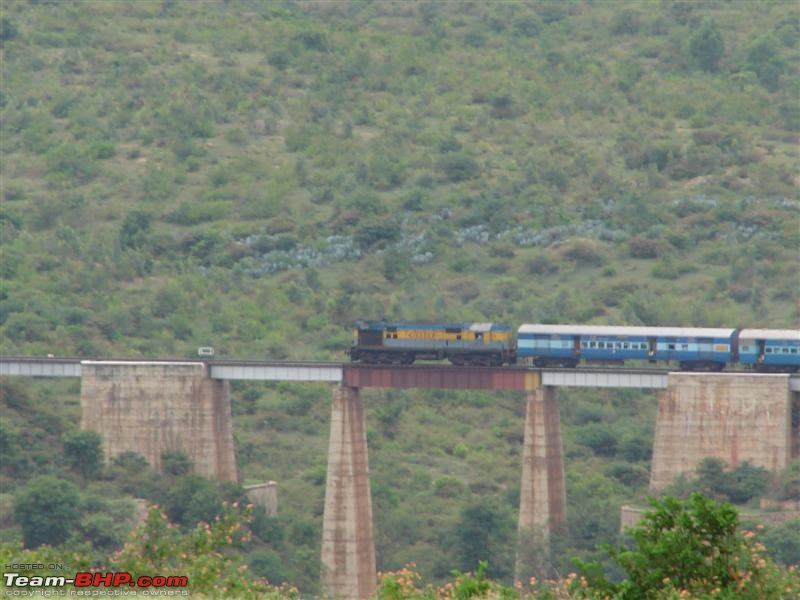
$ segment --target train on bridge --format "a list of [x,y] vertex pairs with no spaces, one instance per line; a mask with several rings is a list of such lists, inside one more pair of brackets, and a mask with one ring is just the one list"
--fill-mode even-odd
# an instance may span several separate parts
[[628,361],[645,361],[651,363],[677,363],[681,370],[708,371],[721,371],[727,366],[739,365],[761,372],[797,372],[800,368],[800,330],[570,325],[523,324],[515,332],[512,326],[494,323],[466,323],[432,324],[374,321],[357,321],[352,346],[347,350],[350,360],[373,364],[411,364],[417,360],[449,360],[453,365],[496,366],[507,364],[523,364],[541,367],[576,367],[580,362],[604,365],[620,365]]

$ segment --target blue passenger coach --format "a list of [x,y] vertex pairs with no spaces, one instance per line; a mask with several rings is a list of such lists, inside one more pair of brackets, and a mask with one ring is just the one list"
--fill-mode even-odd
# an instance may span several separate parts
[[582,360],[593,362],[622,364],[625,360],[676,361],[683,370],[722,370],[726,364],[735,360],[736,348],[736,329],[598,326],[525,324],[519,327],[517,345],[518,360],[540,366],[575,366]]
[[800,330],[742,329],[739,333],[739,363],[766,372],[797,372],[800,368]]

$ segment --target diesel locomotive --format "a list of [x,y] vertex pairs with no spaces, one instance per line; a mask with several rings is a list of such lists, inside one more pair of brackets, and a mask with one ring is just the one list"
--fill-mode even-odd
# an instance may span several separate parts
[[675,364],[682,370],[707,371],[721,371],[727,366],[741,365],[762,372],[797,372],[800,368],[800,330],[745,329],[522,324],[515,333],[510,325],[491,323],[463,323],[433,324],[367,321],[357,321],[352,345],[347,352],[351,361],[378,364],[411,364],[416,360],[447,360],[455,365],[490,366],[521,364],[543,367],[575,367],[581,363],[608,365],[621,365],[628,361]]

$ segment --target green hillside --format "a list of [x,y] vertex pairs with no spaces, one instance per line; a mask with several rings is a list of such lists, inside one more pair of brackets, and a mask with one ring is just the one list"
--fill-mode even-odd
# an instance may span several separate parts
[[[798,195],[800,12],[792,2],[545,2],[525,3],[405,2],[17,2],[5,0],[0,8],[2,194],[0,198],[0,350],[2,354],[189,358],[208,345],[221,357],[342,360],[356,318],[720,326],[797,327],[800,322],[800,202]],[[453,568],[474,569],[464,522],[490,522],[490,574],[509,577],[521,461],[522,399],[512,394],[389,392],[366,393],[379,569],[395,569],[415,560],[424,576],[441,581]],[[249,552],[258,557],[254,571],[317,591],[330,391],[326,386],[246,384],[232,386],[238,462],[244,479],[279,481],[281,517],[262,526]],[[571,530],[557,549],[558,565],[574,554],[595,556],[594,546],[616,536],[619,504],[641,497],[646,487],[655,405],[652,395],[628,392],[564,391],[562,400]],[[3,465],[0,526],[20,530],[8,508],[30,478],[43,472],[90,483],[90,494],[160,496],[126,488],[110,468],[83,481],[61,451],[80,422],[76,384],[5,380],[0,408],[4,447],[27,467]]]

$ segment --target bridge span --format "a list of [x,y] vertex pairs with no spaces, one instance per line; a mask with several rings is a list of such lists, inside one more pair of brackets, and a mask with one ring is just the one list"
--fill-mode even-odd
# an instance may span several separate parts
[[[210,378],[220,380],[250,380],[342,383],[354,387],[457,389],[497,389],[526,390],[526,377],[539,376],[541,385],[559,387],[667,389],[670,369],[648,369],[617,367],[558,368],[541,368],[518,366],[488,367],[459,367],[439,364],[397,365],[373,365],[345,362],[297,361],[215,360],[200,361],[187,359],[99,359],[48,357],[0,357],[0,376],[47,377],[81,377],[83,364],[129,365],[186,364],[205,365]],[[800,392],[800,373],[788,376],[791,391]],[[728,371],[722,375],[754,374],[748,371]]]

